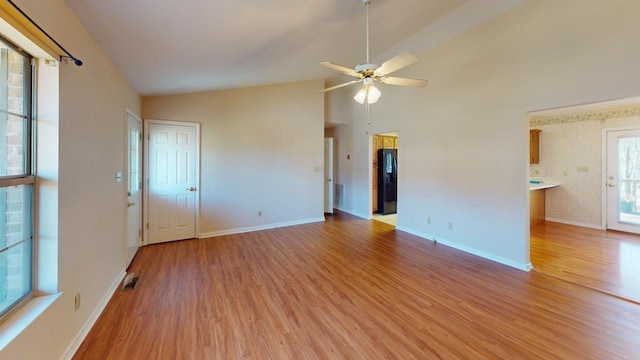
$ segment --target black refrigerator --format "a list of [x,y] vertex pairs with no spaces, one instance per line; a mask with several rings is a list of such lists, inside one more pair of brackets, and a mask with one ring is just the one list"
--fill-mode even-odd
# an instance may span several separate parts
[[378,213],[383,214],[383,215],[396,213],[397,209],[397,149],[380,149],[378,152]]

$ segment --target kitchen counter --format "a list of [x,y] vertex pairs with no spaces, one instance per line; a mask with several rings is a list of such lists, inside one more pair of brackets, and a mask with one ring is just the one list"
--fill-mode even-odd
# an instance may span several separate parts
[[561,183],[556,181],[542,181],[539,183],[530,183],[530,189],[531,191],[535,190],[539,190],[551,188],[561,185]]
[[546,189],[553,188],[558,186],[562,183],[556,181],[537,179],[530,179],[530,223],[531,225],[544,222],[546,217],[545,208],[546,206],[545,201]]

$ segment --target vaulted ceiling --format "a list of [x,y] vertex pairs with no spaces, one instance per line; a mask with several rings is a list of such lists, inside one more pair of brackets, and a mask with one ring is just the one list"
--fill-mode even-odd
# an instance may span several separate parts
[[[331,61],[351,67],[365,62],[365,7],[361,0],[192,0],[174,1],[150,0],[65,0],[136,90],[143,95],[165,94],[242,87],[334,77],[333,72],[318,65],[323,61]],[[375,56],[439,19],[467,1],[463,0],[371,0],[370,9],[371,55]]]

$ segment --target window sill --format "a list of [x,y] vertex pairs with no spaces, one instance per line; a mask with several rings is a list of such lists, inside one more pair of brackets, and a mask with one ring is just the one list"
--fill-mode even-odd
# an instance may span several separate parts
[[62,293],[50,294],[52,295],[37,296],[28,301],[23,307],[10,316],[4,323],[0,325],[0,352],[21,333],[51,305],[62,295]]

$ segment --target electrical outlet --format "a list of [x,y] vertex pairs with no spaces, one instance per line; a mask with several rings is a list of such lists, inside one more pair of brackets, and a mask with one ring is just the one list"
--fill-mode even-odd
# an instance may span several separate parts
[[451,222],[449,222],[448,225],[449,230],[452,230],[453,228],[453,223]]
[[80,306],[81,302],[81,297],[80,293],[77,293],[75,297],[75,310],[78,310]]
[[427,217],[427,224],[431,224],[431,218],[429,217]]

